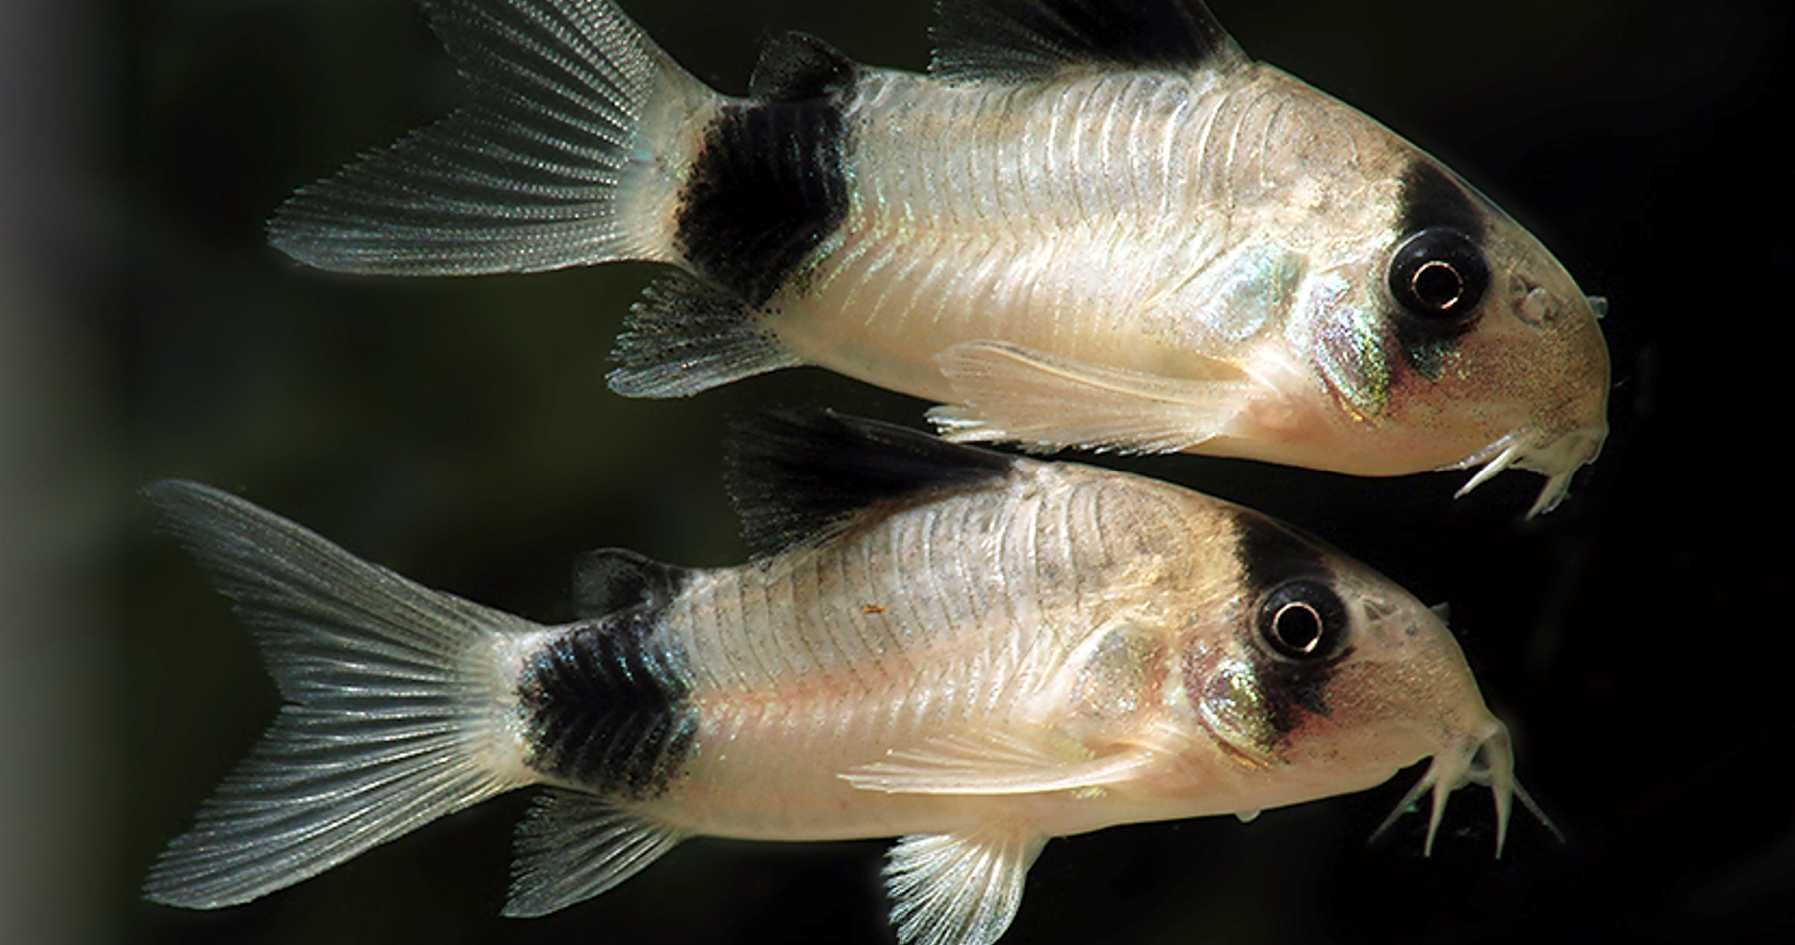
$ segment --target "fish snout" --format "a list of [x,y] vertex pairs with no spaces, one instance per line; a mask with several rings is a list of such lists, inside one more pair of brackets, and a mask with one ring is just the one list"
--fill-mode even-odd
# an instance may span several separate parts
[[1525,411],[1525,422],[1511,432],[1507,446],[1516,447],[1510,459],[1515,466],[1544,474],[1549,480],[1529,515],[1546,512],[1564,496],[1573,472],[1597,457],[1608,431],[1607,416],[1611,368],[1606,342],[1598,322],[1608,313],[1608,299],[1584,294],[1572,279],[1542,248],[1539,257],[1550,264],[1522,267],[1511,274],[1506,307],[1520,333],[1511,336],[1526,353],[1512,375],[1514,403]]

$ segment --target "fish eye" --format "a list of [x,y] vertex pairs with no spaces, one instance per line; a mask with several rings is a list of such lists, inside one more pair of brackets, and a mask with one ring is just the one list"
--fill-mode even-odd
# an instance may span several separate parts
[[1346,632],[1346,610],[1338,595],[1323,583],[1308,579],[1298,579],[1283,583],[1266,596],[1259,609],[1258,625],[1261,636],[1276,653],[1292,660],[1309,661],[1327,657],[1336,651]]
[[1404,310],[1424,322],[1435,323],[1455,322],[1472,314],[1488,286],[1489,270],[1483,254],[1474,241],[1452,227],[1437,226],[1423,229],[1410,236],[1398,247],[1391,261],[1388,278],[1391,293]]

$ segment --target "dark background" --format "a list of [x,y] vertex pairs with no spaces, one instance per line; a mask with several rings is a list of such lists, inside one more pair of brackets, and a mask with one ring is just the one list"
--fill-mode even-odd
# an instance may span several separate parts
[[[628,401],[605,390],[606,355],[624,309],[655,271],[645,264],[476,280],[355,280],[302,270],[262,244],[262,224],[287,193],[463,101],[463,88],[409,0],[161,0],[17,8],[0,19],[5,278],[0,280],[6,666],[5,936],[9,941],[562,943],[890,942],[877,877],[883,842],[795,846],[693,841],[620,890],[543,920],[499,919],[520,795],[483,805],[248,906],[202,914],[141,903],[134,890],[150,860],[255,738],[277,704],[249,641],[181,556],[154,534],[134,490],[156,477],[191,477],[232,489],[422,582],[546,621],[568,617],[568,562],[586,548],[618,544],[682,564],[729,564],[744,555],[719,479],[719,441],[732,412],[809,403],[916,424],[923,404],[808,368],[756,379],[681,402]],[[1433,859],[1420,858],[1421,817],[1372,846],[1364,839],[1418,771],[1370,792],[1272,812],[1245,827],[1228,818],[1123,828],[1049,844],[1006,942],[1702,941],[1783,938],[1795,931],[1795,809],[1788,777],[1791,546],[1787,520],[1790,284],[1795,268],[1787,60],[1791,16],[1785,3],[1214,0],[1245,48],[1363,109],[1447,160],[1539,234],[1590,292],[1609,296],[1613,436],[1560,511],[1534,523],[1520,518],[1541,479],[1512,472],[1454,503],[1462,474],[1367,480],[1194,457],[1106,462],[1247,503],[1319,532],[1430,600],[1446,600],[1486,695],[1517,732],[1520,775],[1569,835],[1563,847],[1523,815],[1495,863],[1487,791],[1459,793]],[[741,91],[761,37],[801,27],[872,63],[919,69],[927,59],[924,0],[868,5],[788,0],[624,3],[679,60],[724,90]]]

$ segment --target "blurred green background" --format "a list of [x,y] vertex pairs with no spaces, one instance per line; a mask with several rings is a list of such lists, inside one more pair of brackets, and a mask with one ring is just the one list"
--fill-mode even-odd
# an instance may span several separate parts
[[[156,477],[190,477],[232,489],[422,582],[544,621],[569,617],[567,565],[579,550],[617,544],[681,564],[728,564],[744,554],[717,474],[728,416],[763,406],[814,404],[916,424],[923,404],[814,370],[786,371],[681,402],[626,401],[605,390],[606,354],[625,308],[655,272],[644,264],[476,280],[349,279],[300,269],[262,244],[262,224],[287,193],[464,101],[464,89],[410,0],[160,0],[18,7],[4,17],[4,277],[5,665],[7,863],[0,935],[10,941],[719,943],[887,941],[877,842],[800,846],[694,841],[618,891],[541,921],[501,920],[510,830],[527,798],[507,797],[423,830],[321,877],[244,907],[203,914],[143,904],[134,891],[148,863],[255,738],[277,704],[250,643],[181,555],[154,534],[134,490]],[[1795,265],[1787,146],[1787,5],[1517,0],[1472,5],[1413,0],[1213,2],[1244,47],[1376,116],[1461,169],[1553,247],[1588,291],[1611,296],[1615,436],[1562,510],[1535,524],[1519,520],[1540,480],[1508,473],[1467,501],[1450,501],[1461,475],[1364,480],[1201,458],[1106,460],[1256,506],[1314,530],[1452,611],[1486,694],[1517,730],[1521,776],[1570,834],[1561,848],[1523,816],[1496,864],[1486,794],[1460,794],[1434,858],[1420,858],[1420,817],[1374,847],[1363,840],[1414,773],[1372,792],[1263,815],[1118,829],[1049,845],[1006,942],[1261,943],[1554,939],[1672,941],[1787,935],[1795,874],[1795,809],[1776,763],[1788,746],[1788,598],[1786,311]],[[862,61],[917,69],[926,61],[927,3],[636,0],[624,4],[680,61],[724,90],[742,91],[760,39],[785,27],[813,31]]]

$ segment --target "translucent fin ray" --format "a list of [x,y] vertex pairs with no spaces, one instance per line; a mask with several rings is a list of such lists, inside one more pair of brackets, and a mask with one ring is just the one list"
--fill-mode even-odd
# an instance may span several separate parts
[[621,258],[663,258],[668,252],[653,223],[625,220],[619,201],[634,168],[652,160],[655,143],[642,141],[653,96],[709,94],[675,65],[613,3],[549,0],[423,0],[432,25],[478,94],[477,102],[345,168],[333,178],[302,189],[279,210],[270,225],[270,243],[302,263],[335,271],[413,275],[533,271]]
[[685,838],[682,832],[623,812],[590,795],[553,790],[536,800],[516,833],[512,888],[503,914],[519,917],[545,915],[610,890],[646,868]]
[[617,366],[606,378],[611,389],[622,396],[650,398],[685,397],[750,376],[800,365],[738,295],[682,272],[672,272],[653,283],[633,307],[613,348],[612,359]]
[[1070,736],[1046,729],[1022,733],[981,731],[949,733],[915,747],[894,749],[883,760],[851,769],[839,776],[858,789],[892,793],[955,795],[1011,795],[1086,789],[1126,781],[1154,760],[1151,751],[1131,748],[1094,758]]
[[992,825],[973,833],[905,836],[891,849],[884,873],[892,902],[891,919],[901,945],[992,945],[1010,925],[1020,905],[1026,874],[1044,844],[1043,838],[1022,826]]
[[930,36],[936,47],[929,71],[942,76],[971,80],[1040,80],[1078,66],[1192,71],[1204,68],[1226,69],[1247,61],[1243,52],[1200,0],[939,0]]
[[520,749],[498,718],[505,682],[498,674],[498,645],[506,635],[533,631],[533,624],[427,588],[350,555],[313,533],[228,494],[195,483],[161,482],[145,490],[169,530],[191,553],[257,637],[270,672],[288,701],[265,736],[200,809],[193,828],[172,842],[150,871],[144,889],[147,898],[172,905],[211,908],[244,902],[312,876],[441,816],[527,782]]
[[821,410],[791,410],[750,417],[739,423],[730,438],[726,480],[751,550],[763,558],[800,545],[826,542],[868,508],[952,490],[984,487],[1009,474],[1016,460],[992,451],[948,443],[920,431]]
[[1048,450],[1068,447],[1148,453],[1188,450],[1222,433],[1261,388],[1228,365],[1216,361],[1212,379],[1171,379],[1064,359],[1007,342],[977,341],[958,344],[938,355],[937,362],[962,404],[933,408],[928,415],[944,437],[955,442],[1011,442]]

